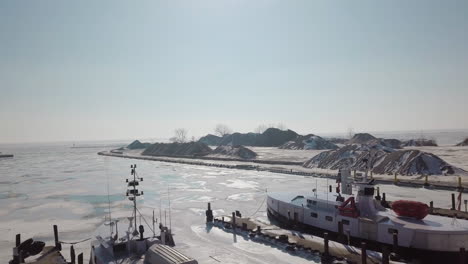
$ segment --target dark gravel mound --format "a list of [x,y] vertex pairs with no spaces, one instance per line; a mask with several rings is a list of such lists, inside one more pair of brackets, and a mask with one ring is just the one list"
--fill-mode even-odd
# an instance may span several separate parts
[[406,146],[438,146],[435,140],[423,139],[413,139],[411,140],[406,141],[401,145]]
[[311,134],[303,136],[298,136],[295,140],[287,142],[278,147],[281,149],[295,149],[293,150],[302,149],[311,149],[315,150],[332,149],[336,149],[339,147],[327,140],[318,136]]
[[197,141],[203,143],[207,145],[210,145],[215,146],[219,145],[222,140],[222,138],[218,136],[210,134],[207,135],[201,138]]
[[143,143],[138,140],[136,140],[134,141],[125,148],[132,150],[135,149],[144,149],[150,146],[152,144],[148,143]]
[[143,151],[142,155],[159,156],[175,156],[173,157],[181,156],[179,157],[186,156],[204,156],[210,154],[212,150],[209,146],[203,143],[197,142],[190,142],[188,143],[156,143],[151,145]]
[[459,143],[455,146],[468,146],[468,138],[467,138],[462,142]]
[[[366,167],[366,163],[362,160],[369,158],[369,152],[371,149],[371,147],[367,145],[354,144],[352,145],[347,145],[335,150],[326,151],[319,154],[304,163],[303,167],[311,168],[334,169],[350,168],[355,169],[363,169]],[[377,158],[381,157],[387,154],[389,152],[383,148],[374,147],[376,154]]]
[[349,140],[350,139],[342,138],[325,138],[330,142],[336,144],[346,144]]
[[346,142],[346,144],[365,144],[369,142],[370,141],[378,139],[370,134],[366,133],[358,133],[354,135],[353,138]]
[[374,139],[366,142],[362,144],[375,145],[381,145],[388,148],[397,149],[401,149],[402,147],[402,143],[400,140],[394,139],[389,139],[377,138],[379,139]]
[[221,146],[217,147],[214,151],[212,151],[211,155],[216,155],[227,156],[235,158],[248,159],[255,159],[257,155],[255,152],[245,147],[238,145],[234,146]]
[[369,159],[369,153],[372,148],[375,155],[371,165],[373,173],[384,174],[392,174],[397,173],[403,175],[423,174],[434,175],[439,175],[452,174],[458,169],[450,165],[435,155],[430,153],[422,152],[418,150],[401,150],[395,151],[380,145],[375,145],[371,147],[367,145],[354,144],[345,146],[339,149],[324,152],[317,155],[303,164],[304,167],[312,168],[333,169],[337,169],[348,168],[360,170],[365,169],[366,166],[365,159]]
[[261,134],[255,133],[236,133],[223,137],[219,145],[241,145],[250,146],[273,147],[277,147],[287,142],[295,139],[298,135],[297,133],[291,130],[286,130],[286,131],[275,128],[270,128]]
[[257,142],[261,136],[261,134],[253,133],[239,133],[237,132],[226,136],[221,139],[220,145],[240,145],[253,146],[257,146]]
[[380,160],[373,169],[374,173],[384,174],[389,173],[396,173],[404,175],[422,174],[431,175],[454,174],[454,168],[436,155],[416,150],[402,150],[400,151],[396,151],[387,155]]

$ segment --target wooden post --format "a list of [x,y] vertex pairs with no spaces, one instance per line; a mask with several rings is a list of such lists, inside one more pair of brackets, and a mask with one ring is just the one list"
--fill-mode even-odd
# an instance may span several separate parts
[[429,207],[430,212],[433,212],[433,201],[430,201],[430,209]]
[[465,252],[465,248],[460,248],[460,250],[459,255],[460,253],[459,259],[459,263],[462,264],[466,264],[466,259],[465,254],[466,256]]
[[75,264],[75,251],[73,245],[71,245],[70,250],[70,252],[71,264]]
[[452,206],[451,210],[455,210],[455,194],[453,193],[451,194]]
[[380,189],[377,185],[376,189],[377,191],[377,196],[375,197],[377,201],[378,199],[380,202],[381,198],[380,193]]
[[324,255],[327,256],[329,255],[329,247],[328,242],[329,242],[328,238],[328,234],[326,231],[324,234]]
[[394,184],[397,184],[398,182],[397,173],[395,173],[394,176]]
[[338,241],[342,243],[344,242],[344,236],[343,227],[343,223],[342,221],[338,221]]
[[332,192],[332,185],[329,185],[329,192]]
[[21,236],[22,235],[18,234],[16,236],[16,247],[20,247],[19,246],[21,243]]
[[234,230],[236,227],[236,219],[235,212],[232,212],[232,226]]
[[428,175],[425,175],[425,181],[424,185],[427,186],[429,186],[428,179]]
[[382,264],[389,264],[389,257],[390,253],[388,248],[387,246],[383,246],[382,249]]
[[393,232],[393,251],[396,255],[397,254],[398,248],[398,234],[397,232]]
[[56,250],[60,251],[62,249],[61,246],[61,245],[58,238],[58,229],[57,225],[53,225],[54,232],[54,236],[55,246]]
[[365,242],[361,242],[361,263],[363,264],[367,264],[367,259],[366,244]]
[[458,178],[458,188],[461,189],[462,187],[462,180],[460,175]]
[[208,209],[206,211],[206,222],[209,223],[213,222],[213,214],[211,209],[211,205],[212,204],[208,203]]
[[80,253],[78,256],[78,264],[83,264],[83,253]]

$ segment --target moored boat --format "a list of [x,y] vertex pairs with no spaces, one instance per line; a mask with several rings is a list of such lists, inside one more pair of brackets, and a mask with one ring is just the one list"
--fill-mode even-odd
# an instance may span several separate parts
[[[391,210],[382,206],[381,201],[375,200],[373,181],[367,179],[366,171],[362,181],[353,183],[350,179],[350,170],[341,170],[338,175],[341,180],[341,192],[334,193],[330,192],[322,193],[315,191],[311,193],[269,193],[267,199],[267,207],[269,216],[287,225],[301,228],[305,230],[313,230],[321,232],[326,232],[347,237],[351,240],[366,241],[371,244],[394,247],[396,238],[398,247],[407,252],[421,251],[435,253],[457,253],[468,245],[468,221],[466,220],[434,215],[427,215],[427,205],[418,202],[404,201],[395,202],[395,209]],[[357,194],[353,195],[352,185],[356,186]]]

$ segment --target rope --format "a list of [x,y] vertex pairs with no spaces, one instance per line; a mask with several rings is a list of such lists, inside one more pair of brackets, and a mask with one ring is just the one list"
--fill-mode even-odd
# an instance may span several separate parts
[[92,238],[88,238],[80,241],[74,242],[69,242],[59,241],[60,243],[65,244],[70,244],[72,245],[84,242],[89,240]]
[[140,217],[140,222],[142,217],[144,221],[150,230],[154,233],[155,233],[154,231],[148,223],[145,218],[139,210],[137,207],[138,214],[139,212],[141,219]]
[[262,207],[267,197],[266,194],[265,196],[259,207],[257,209],[253,214],[248,217],[250,217],[254,216],[257,212],[258,214],[258,212]]

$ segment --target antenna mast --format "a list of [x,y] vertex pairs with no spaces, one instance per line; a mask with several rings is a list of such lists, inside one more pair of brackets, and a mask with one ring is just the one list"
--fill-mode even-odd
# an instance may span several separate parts
[[143,178],[141,178],[137,177],[136,170],[136,164],[130,166],[131,170],[131,176],[133,176],[133,180],[131,179],[125,179],[128,184],[129,189],[127,191],[126,196],[130,199],[128,200],[133,201],[134,205],[134,229],[136,232],[137,228],[137,207],[136,198],[139,196],[144,194],[143,191],[139,192],[137,188],[139,184],[139,182],[143,181]]

